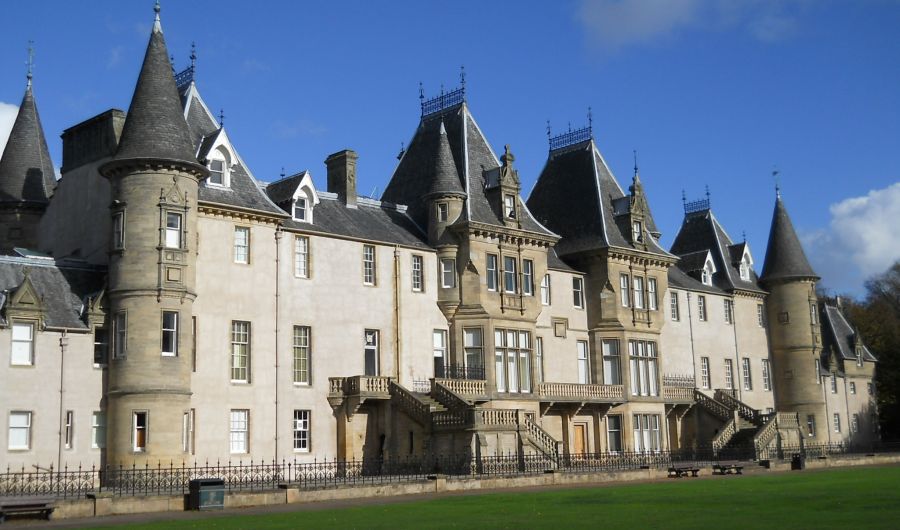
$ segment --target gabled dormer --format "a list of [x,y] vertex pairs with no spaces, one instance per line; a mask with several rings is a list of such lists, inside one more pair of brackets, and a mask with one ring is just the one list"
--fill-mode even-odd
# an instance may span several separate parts
[[484,175],[485,181],[485,194],[494,210],[499,212],[505,226],[518,228],[522,225],[519,220],[522,208],[519,202],[519,195],[521,188],[518,172],[513,165],[515,157],[510,150],[510,146],[506,144],[504,153],[501,157],[501,166],[485,171]]
[[712,286],[715,273],[718,272],[710,250],[702,250],[686,254],[680,256],[681,260],[678,264],[679,268],[705,285]]
[[237,159],[234,149],[223,127],[202,139],[198,150],[197,157],[209,170],[209,177],[205,182],[206,186],[226,188],[230,188],[232,171]]
[[738,269],[740,279],[743,281],[751,281],[752,277],[751,273],[754,262],[747,243],[744,242],[739,244],[729,246],[729,252],[732,260],[732,264]]
[[306,223],[313,223],[313,216],[315,208],[321,201],[315,187],[310,172],[305,170],[267,185],[266,192],[272,201],[290,215],[294,221]]

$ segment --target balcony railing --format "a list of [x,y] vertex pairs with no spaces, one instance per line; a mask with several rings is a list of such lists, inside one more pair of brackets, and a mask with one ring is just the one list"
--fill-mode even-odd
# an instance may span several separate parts
[[444,387],[462,396],[486,396],[486,381],[474,379],[441,379],[435,378],[433,383]]
[[354,376],[350,377],[333,377],[329,378],[330,395],[334,397],[346,396],[382,397],[386,399],[390,399],[390,383],[392,378],[383,376]]
[[483,365],[477,365],[469,366],[453,363],[435,367],[435,379],[453,379],[476,380],[485,380],[485,370]]
[[624,385],[603,385],[589,384],[544,382],[537,385],[537,392],[539,397],[543,399],[551,399],[557,401],[586,401],[619,402],[625,399]]

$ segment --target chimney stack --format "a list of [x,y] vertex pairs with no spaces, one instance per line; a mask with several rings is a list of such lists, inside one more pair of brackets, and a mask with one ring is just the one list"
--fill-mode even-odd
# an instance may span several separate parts
[[356,177],[356,164],[358,157],[357,152],[346,149],[328,156],[325,162],[327,169],[327,190],[338,195],[339,199],[343,201],[348,208],[356,208],[357,204]]

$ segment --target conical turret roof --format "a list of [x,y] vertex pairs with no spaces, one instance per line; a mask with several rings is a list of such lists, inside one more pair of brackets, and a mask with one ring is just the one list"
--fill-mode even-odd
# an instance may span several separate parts
[[166,45],[157,15],[141,70],[126,119],[115,159],[119,160],[141,158],[176,160],[197,164],[189,130],[184,117]]
[[456,164],[454,161],[451,148],[443,122],[440,123],[439,136],[437,145],[437,149],[434,160],[434,173],[428,195],[447,194],[458,194],[464,196],[465,192],[461,184]]
[[18,201],[47,202],[53,191],[55,184],[55,175],[30,83],[29,83],[0,161],[0,202]]
[[760,280],[764,282],[784,280],[810,278],[817,279],[819,278],[812,268],[803,250],[790,218],[779,194],[776,199],[772,223],[763,270]]

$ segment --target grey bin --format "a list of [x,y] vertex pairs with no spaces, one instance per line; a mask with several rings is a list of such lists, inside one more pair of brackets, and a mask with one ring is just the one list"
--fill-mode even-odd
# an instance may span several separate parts
[[194,510],[215,510],[224,508],[225,484],[223,479],[208,478],[206,479],[194,479],[189,482],[189,509]]
[[792,454],[791,463],[791,470],[800,470],[804,469],[805,465],[804,459],[803,455],[799,453]]

